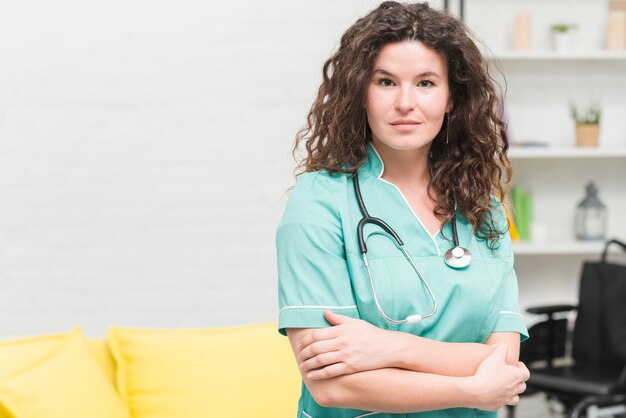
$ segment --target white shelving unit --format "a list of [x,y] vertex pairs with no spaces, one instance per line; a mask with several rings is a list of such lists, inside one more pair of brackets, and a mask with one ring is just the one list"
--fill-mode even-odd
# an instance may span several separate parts
[[[537,167],[543,165],[557,162],[562,165],[568,162],[581,168],[587,159],[591,164],[605,164],[609,163],[626,165],[626,147],[614,148],[591,147],[587,148],[537,146],[533,147],[525,147],[511,147],[509,151],[509,158],[514,166],[526,163],[527,167],[533,166]],[[596,255],[601,253],[605,242],[591,241],[587,242],[583,241],[558,239],[554,240],[547,239],[543,241],[520,241],[513,244],[514,254],[527,256],[538,255]],[[542,199],[541,192],[536,198]],[[609,232],[607,239],[613,238]],[[626,177],[623,182],[626,184]],[[624,191],[626,195],[626,185]]]
[[[514,171],[513,184],[519,184],[533,195],[534,219],[540,223],[546,233],[541,240],[521,241],[514,244],[514,253],[523,257],[519,265],[525,274],[535,275],[535,270],[543,268],[532,260],[534,256],[558,256],[563,260],[574,257],[572,264],[582,257],[598,255],[602,252],[604,242],[580,242],[573,237],[573,216],[576,205],[582,198],[586,181],[594,181],[600,185],[600,197],[607,205],[610,217],[607,238],[626,238],[626,221],[622,220],[622,214],[626,214],[626,136],[605,146],[591,147],[562,146],[562,140],[551,142],[551,134],[530,142],[543,142],[548,146],[517,146],[512,142],[508,152]],[[485,55],[491,58],[491,63],[499,68],[511,83],[513,98],[508,104],[515,104],[516,93],[525,88],[528,82],[537,82],[539,75],[545,80],[554,79],[561,90],[565,87],[561,75],[566,73],[574,89],[579,79],[583,84],[595,79],[598,73],[622,76],[626,73],[626,51],[595,51],[558,52],[552,51],[501,51]],[[537,96],[520,96],[526,106],[525,111],[531,109],[526,103],[541,103],[543,91],[536,90]],[[615,93],[605,85],[600,93]],[[544,117],[540,110],[536,110],[538,118]],[[563,130],[571,128],[563,124]],[[545,94],[555,94],[546,90]],[[526,121],[533,121],[526,116]]]
[[585,158],[626,158],[626,146],[617,148],[603,147],[592,148],[556,147],[551,147],[537,146],[533,147],[517,146],[510,146],[508,155],[511,160],[532,159],[536,159]]
[[596,255],[601,253],[603,249],[604,243],[595,241],[591,242],[566,241],[560,242],[538,242],[529,241],[525,242],[517,242],[513,244],[513,250],[516,255]]
[[601,254],[604,242],[586,242],[576,240],[573,236],[575,207],[584,195],[584,187],[588,181],[593,181],[600,185],[600,199],[606,204],[609,215],[607,238],[626,239],[626,222],[622,219],[626,211],[626,147],[614,148],[519,147],[511,149],[509,155],[514,172],[513,183],[521,185],[533,196],[533,219],[542,225],[547,235],[540,240],[534,240],[531,232],[531,241],[519,241],[514,244],[514,254],[528,256],[539,255],[563,255],[580,256]]

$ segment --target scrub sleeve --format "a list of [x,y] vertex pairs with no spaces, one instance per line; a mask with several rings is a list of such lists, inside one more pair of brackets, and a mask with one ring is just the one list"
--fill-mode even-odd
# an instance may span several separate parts
[[359,318],[346,260],[341,222],[334,200],[340,185],[334,182],[331,176],[318,173],[304,173],[299,177],[289,200],[276,234],[279,286],[279,333],[286,335],[285,328],[319,328],[331,326],[322,315],[325,308],[355,318]]

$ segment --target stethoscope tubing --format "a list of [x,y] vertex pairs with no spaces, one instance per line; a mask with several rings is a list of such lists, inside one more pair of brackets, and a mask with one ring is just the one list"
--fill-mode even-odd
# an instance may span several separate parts
[[[437,301],[431,288],[414,262],[397,233],[386,223],[380,219],[370,216],[365,206],[361,193],[356,171],[353,175],[353,181],[354,187],[362,217],[357,226],[357,234],[360,250],[370,283],[375,304],[382,317],[387,321],[393,324],[416,323],[423,319],[433,317],[437,311]],[[366,224],[373,224],[379,226],[393,238],[419,278],[426,288],[433,303],[433,309],[428,313],[411,315],[402,320],[393,319],[386,314],[380,305],[367,258],[367,248],[364,237],[363,230]]]

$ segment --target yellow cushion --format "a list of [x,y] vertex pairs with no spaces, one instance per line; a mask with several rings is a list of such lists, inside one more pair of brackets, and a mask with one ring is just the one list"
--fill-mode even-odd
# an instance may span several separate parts
[[[68,333],[58,333],[56,334],[47,334],[17,339],[0,341],[0,380],[16,373],[25,367],[34,363],[59,346],[65,339]],[[109,380],[114,384],[114,361],[109,351],[106,339],[102,338],[88,338],[90,347],[95,357],[98,361]],[[0,412],[0,418],[4,417]]]
[[0,406],[0,418],[13,418],[13,416],[1,403]]
[[115,388],[115,378],[114,361],[108,347],[108,344],[105,338],[93,338],[89,337],[88,339],[90,347],[95,357],[105,374],[107,378]]
[[[60,345],[67,334],[47,334],[24,338],[0,341],[0,381],[15,374],[29,365],[33,364]],[[11,418],[14,416],[0,403],[0,418]]]
[[[130,418],[128,411],[107,379],[90,348],[80,328],[76,328],[64,336],[55,335],[49,338],[41,337],[38,345],[47,345],[42,341],[46,340],[52,346],[57,343],[50,351],[34,361],[33,347],[24,348],[25,356],[29,357],[30,363],[19,370],[14,366],[12,375],[4,374],[0,380],[0,400],[8,410],[17,418],[36,418],[40,417],[53,418]],[[15,354],[17,350],[6,349],[7,352]]]
[[217,417],[240,418],[246,417],[275,418],[293,418],[296,414],[301,379],[288,340],[278,334],[276,323],[217,329],[195,330],[149,330],[118,328],[109,328],[108,339],[117,367],[117,385],[134,418],[170,418],[175,417],[196,418]]
[[0,341],[0,381],[5,379],[15,374],[38,361],[49,353],[61,346],[67,337],[67,333],[58,334],[42,335],[10,340]]

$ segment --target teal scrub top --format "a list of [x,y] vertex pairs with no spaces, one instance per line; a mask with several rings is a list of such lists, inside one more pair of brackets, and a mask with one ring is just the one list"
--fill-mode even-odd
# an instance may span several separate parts
[[[280,334],[286,335],[285,328],[319,328],[332,326],[323,317],[324,309],[366,321],[383,329],[406,332],[438,341],[484,343],[491,333],[506,331],[520,333],[522,340],[527,338],[527,330],[519,312],[517,283],[509,233],[504,233],[497,249],[492,252],[484,241],[475,236],[471,225],[463,216],[457,215],[457,226],[460,245],[470,250],[473,258],[471,263],[466,269],[456,270],[446,266],[443,255],[453,246],[451,224],[447,224],[432,237],[397,187],[383,179],[384,165],[376,150],[370,142],[367,161],[358,172],[363,199],[370,215],[380,218],[391,226],[403,241],[407,250],[429,284],[437,301],[438,309],[434,316],[413,324],[392,324],[383,319],[376,307],[367,273],[358,247],[357,225],[361,217],[350,174],[330,174],[325,171],[305,173],[299,176],[276,233],[280,308],[278,325]],[[384,312],[393,319],[403,319],[410,315],[431,313],[433,303],[425,287],[393,240],[377,226],[366,225],[364,232],[368,249],[368,258],[378,299]],[[317,404],[303,382],[298,408],[298,418],[419,417],[496,417],[498,413],[466,408],[459,408],[407,414],[391,414],[349,409],[323,407]],[[492,215],[502,231],[507,231],[507,223],[501,203],[492,197],[497,206]]]

